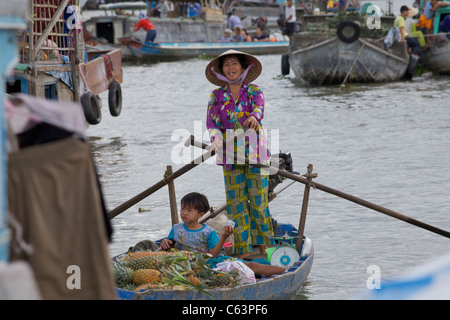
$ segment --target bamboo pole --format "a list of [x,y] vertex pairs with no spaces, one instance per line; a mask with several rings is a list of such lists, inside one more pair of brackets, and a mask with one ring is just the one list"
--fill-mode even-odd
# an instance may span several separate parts
[[[269,172],[278,174],[285,177],[299,182],[305,184],[310,184],[315,188],[347,200],[376,211],[421,228],[445,237],[450,239],[450,232],[441,229],[422,222],[410,217],[386,208],[349,194],[329,187],[316,182],[313,182],[287,171],[264,164],[250,162],[251,165],[268,170]],[[192,141],[192,144],[197,147],[209,148],[202,145],[202,143],[196,141]],[[229,154],[221,150],[217,150],[217,153],[222,154],[228,157],[233,157],[233,154]],[[245,163],[245,158],[238,155],[236,157],[237,161],[243,161],[240,163]]]
[[[169,198],[170,204],[171,216],[172,226],[175,224],[179,223],[178,214],[177,208],[176,197],[174,182],[172,179],[168,184]],[[173,173],[171,164],[166,167],[166,171],[169,175]]]
[[305,175],[309,182],[308,184],[305,184],[305,187],[300,218],[298,232],[298,236],[296,242],[296,250],[300,253],[302,246],[305,227],[306,222],[307,210],[309,200],[310,186],[313,178],[317,177],[317,174],[316,174],[312,172],[313,168],[313,164],[309,164],[307,167],[307,172]]

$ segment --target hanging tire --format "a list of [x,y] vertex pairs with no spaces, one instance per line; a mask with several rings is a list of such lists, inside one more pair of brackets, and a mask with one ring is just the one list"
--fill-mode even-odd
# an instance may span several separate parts
[[337,37],[342,41],[346,43],[351,43],[355,41],[359,38],[360,34],[360,29],[359,25],[352,21],[343,21],[338,25],[337,32]]
[[122,104],[122,95],[120,83],[115,80],[113,80],[110,85],[109,88],[108,97],[108,101],[110,113],[113,116],[119,116],[121,112]]
[[99,97],[95,95],[91,92],[88,92],[82,95],[80,100],[82,107],[86,120],[89,124],[94,125],[100,123],[102,117],[101,112],[101,101]]
[[288,54],[284,53],[286,54],[282,54],[281,61],[281,71],[282,75],[288,75],[290,71],[289,57]]

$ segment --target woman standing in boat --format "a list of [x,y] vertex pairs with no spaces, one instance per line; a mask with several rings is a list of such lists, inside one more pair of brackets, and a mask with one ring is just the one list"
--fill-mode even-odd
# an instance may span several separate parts
[[[217,150],[225,148],[227,152],[234,152],[245,153],[246,162],[223,157],[217,154],[217,164],[223,166],[225,185],[227,212],[228,218],[234,222],[235,253],[242,258],[253,253],[253,246],[259,246],[261,253],[265,253],[266,246],[274,245],[272,221],[268,204],[268,188],[269,176],[267,171],[250,165],[252,161],[266,163],[270,156],[266,137],[261,125],[264,113],[264,95],[259,86],[251,83],[260,75],[262,68],[260,61],[251,55],[235,50],[228,50],[211,61],[206,68],[205,73],[208,80],[219,87],[211,93],[208,105],[206,125],[210,135],[212,149]],[[238,146],[224,146],[223,141],[232,136],[239,130],[246,130],[250,137],[238,142]]]

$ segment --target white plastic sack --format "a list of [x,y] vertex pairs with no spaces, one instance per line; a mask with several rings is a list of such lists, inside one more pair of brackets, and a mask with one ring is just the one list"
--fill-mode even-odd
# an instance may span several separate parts
[[389,31],[384,40],[384,45],[385,43],[386,48],[390,48],[393,44],[395,42],[399,42],[401,41],[401,37],[399,29],[396,27],[391,27]]
[[219,263],[218,263],[215,269],[224,272],[229,272],[236,269],[239,275],[239,285],[252,283],[256,282],[255,274],[254,274],[253,270],[252,270],[241,261],[237,260],[229,259]]
[[[227,217],[225,213],[220,213],[219,215],[212,219],[206,220],[206,224],[210,226],[215,230],[219,237],[220,237],[224,230],[224,227],[230,225],[234,227],[234,222],[227,219]],[[225,252],[226,254],[231,256],[234,252],[234,235],[230,235],[232,236],[229,236],[224,246],[225,248]]]

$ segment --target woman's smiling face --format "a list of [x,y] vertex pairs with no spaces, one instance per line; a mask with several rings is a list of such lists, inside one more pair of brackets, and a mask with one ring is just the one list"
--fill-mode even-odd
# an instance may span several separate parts
[[244,70],[239,60],[236,56],[230,55],[232,56],[225,57],[222,67],[222,71],[226,78],[231,81],[236,80],[237,80]]

